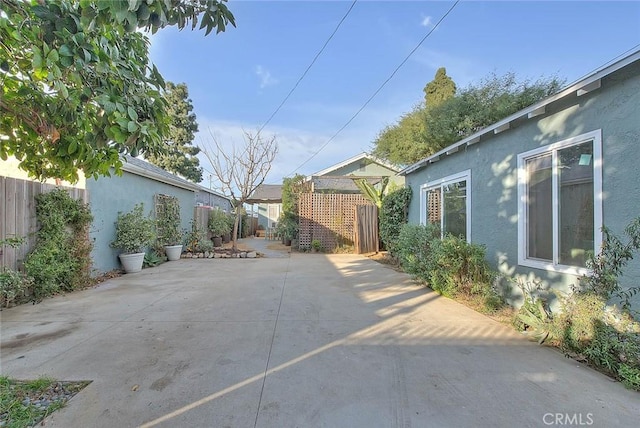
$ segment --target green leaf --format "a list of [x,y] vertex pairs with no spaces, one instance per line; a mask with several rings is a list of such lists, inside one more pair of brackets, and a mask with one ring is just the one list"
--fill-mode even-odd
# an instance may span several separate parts
[[136,131],[138,129],[138,125],[133,121],[129,121],[127,127],[128,132],[132,133]]
[[56,19],[56,15],[51,12],[47,7],[39,5],[37,5],[32,7],[32,12],[39,18],[45,20],[49,20],[51,21]]
[[74,139],[69,145],[67,151],[68,154],[70,155],[76,152],[77,148],[77,143]]
[[130,107],[128,107],[127,110],[128,115],[133,121],[137,121],[138,120],[138,116],[134,108]]
[[64,44],[66,45],[62,45],[59,50],[59,54],[64,57],[69,57],[73,56],[73,52],[71,50],[68,45]]
[[51,50],[47,56],[47,61],[50,62],[57,62],[59,59],[58,51],[55,49],[51,49]]
[[33,68],[37,70],[42,68],[42,57],[39,50],[34,50],[34,56],[33,54],[32,64]]
[[68,56],[64,56],[60,58],[60,62],[62,66],[66,67],[70,67],[73,63],[73,58]]

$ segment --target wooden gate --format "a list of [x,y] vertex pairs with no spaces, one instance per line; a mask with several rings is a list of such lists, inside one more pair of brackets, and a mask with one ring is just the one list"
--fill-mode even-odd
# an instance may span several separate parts
[[378,221],[378,211],[376,205],[357,205],[354,209],[354,226],[353,230],[354,252],[357,254],[377,252],[379,248]]

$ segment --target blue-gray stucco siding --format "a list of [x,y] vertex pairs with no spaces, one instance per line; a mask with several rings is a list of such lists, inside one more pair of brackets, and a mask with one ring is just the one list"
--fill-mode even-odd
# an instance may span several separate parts
[[[504,276],[525,281],[541,280],[545,285],[563,290],[578,281],[575,276],[518,265],[518,209],[517,186],[517,155],[541,147],[593,131],[602,130],[603,223],[619,236],[630,221],[640,215],[640,169],[637,164],[640,157],[640,63],[636,63],[603,78],[601,88],[579,97],[574,94],[547,106],[545,115],[530,119],[521,119],[508,130],[496,135],[486,137],[481,141],[407,175],[405,179],[414,192],[409,211],[409,222],[420,223],[420,185],[469,169],[471,170],[471,242],[486,245],[488,259]],[[627,268],[621,282],[625,286],[639,285],[640,260],[635,259]]]
[[112,249],[109,245],[115,237],[115,222],[117,218],[118,212],[129,212],[137,203],[143,203],[145,213],[153,215],[154,205],[154,195],[158,193],[177,197],[179,202],[182,228],[187,229],[193,216],[195,201],[194,191],[150,179],[133,173],[123,172],[123,176],[102,177],[96,180],[87,178],[87,189],[89,193],[89,202],[94,218],[90,233],[93,244],[92,256],[94,269],[97,274],[120,268],[118,256],[120,250]]

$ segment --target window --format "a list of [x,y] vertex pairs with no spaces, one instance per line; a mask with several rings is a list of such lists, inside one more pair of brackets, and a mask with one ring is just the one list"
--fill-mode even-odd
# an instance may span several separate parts
[[518,155],[519,229],[519,263],[528,266],[579,274],[584,273],[587,257],[599,248],[601,242],[602,206],[600,197],[601,191],[601,131],[596,131]]
[[442,236],[450,234],[463,238],[470,242],[470,219],[470,186],[470,169],[461,173],[443,178],[444,179],[424,184],[421,189],[421,224],[435,224],[439,226]]

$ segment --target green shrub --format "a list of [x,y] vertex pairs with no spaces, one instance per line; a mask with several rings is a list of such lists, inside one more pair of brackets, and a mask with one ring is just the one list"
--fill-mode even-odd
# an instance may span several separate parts
[[35,247],[25,260],[25,268],[27,275],[33,278],[34,282],[33,293],[35,300],[63,291],[68,291],[91,284],[91,260],[90,255],[92,246],[88,236],[88,232],[92,217],[88,206],[79,200],[74,200],[65,190],[57,189],[47,193],[39,194],[36,198],[36,215],[38,220],[39,228]]
[[229,220],[229,216],[223,211],[218,209],[214,209],[209,212],[208,224],[208,228],[214,237],[221,237],[227,233],[231,233],[233,225]]
[[443,295],[452,297],[458,295],[481,297],[485,310],[492,311],[500,308],[503,304],[503,300],[493,287],[495,276],[485,258],[485,247],[480,245],[471,243],[458,237],[449,235],[441,240],[435,240],[431,245],[431,263],[428,282],[431,288]]
[[396,245],[395,254],[399,261],[404,271],[423,282],[428,282],[432,264],[430,249],[433,244],[438,242],[440,234],[439,230],[436,226],[430,225],[425,226],[421,225],[405,224],[401,226]]
[[208,238],[207,240],[206,232],[192,219],[190,223],[191,223],[190,231],[185,234],[184,241],[185,250],[189,252],[198,252],[201,247],[201,243],[206,241],[211,242]]
[[195,248],[195,252],[210,252],[214,250],[214,243],[209,239],[205,239],[199,241]]
[[0,272],[0,307],[9,307],[16,304],[24,303],[30,300],[33,293],[34,284],[33,279],[22,273],[9,269],[2,269]]
[[281,236],[288,239],[294,239],[298,236],[299,224],[298,216],[294,214],[288,213],[283,212],[280,216],[277,227],[277,233]]
[[394,255],[398,249],[398,243],[401,227],[407,223],[408,208],[411,200],[412,194],[411,188],[405,187],[389,193],[383,200],[379,218],[380,237],[387,250]]
[[618,279],[629,261],[633,259],[634,254],[640,247],[640,216],[631,222],[625,229],[625,234],[628,238],[626,243],[619,237],[615,235],[606,227],[602,227],[603,241],[600,254],[590,257],[587,262],[587,267],[592,273],[584,276],[580,279],[580,291],[595,293],[607,300],[614,298],[620,302],[625,310],[631,310],[631,299],[640,292],[640,286],[623,289],[620,285]]

